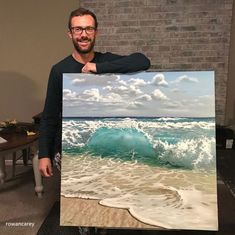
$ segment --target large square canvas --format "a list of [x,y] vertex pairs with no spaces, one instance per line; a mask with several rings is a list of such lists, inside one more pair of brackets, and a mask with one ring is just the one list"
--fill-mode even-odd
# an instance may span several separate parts
[[216,168],[215,133],[214,71],[182,71],[180,72],[142,72],[130,74],[63,74],[63,116],[61,194],[61,205],[60,224],[70,226],[85,226],[115,228],[172,229],[207,230],[218,230]]

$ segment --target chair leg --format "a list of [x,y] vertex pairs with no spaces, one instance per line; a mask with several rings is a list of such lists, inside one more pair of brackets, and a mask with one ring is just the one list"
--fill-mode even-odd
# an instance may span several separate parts
[[16,152],[14,152],[13,155],[12,170],[12,178],[16,177],[15,176],[15,172],[16,162]]

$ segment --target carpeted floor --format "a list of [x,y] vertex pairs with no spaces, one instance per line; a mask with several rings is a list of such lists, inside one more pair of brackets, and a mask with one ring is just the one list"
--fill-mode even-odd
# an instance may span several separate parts
[[[60,176],[56,170],[54,170],[54,176],[50,178],[43,180],[44,184],[44,193],[42,198],[38,198],[35,194],[34,189],[34,179],[32,165],[26,166],[19,164],[16,167],[16,175],[13,179],[11,176],[12,170],[12,166],[7,165],[6,169],[7,173],[7,178],[5,183],[0,185],[0,235],[36,235],[38,230],[48,214],[55,201],[59,200],[60,190]],[[26,226],[12,225],[10,224],[21,223],[32,223],[34,226]]]
[[38,235],[59,235],[57,234],[64,235],[77,235],[79,230],[75,227],[63,227],[59,226],[60,222],[60,216],[59,218],[60,212],[60,204],[58,200],[53,206],[49,213],[49,214],[44,221],[37,234]]

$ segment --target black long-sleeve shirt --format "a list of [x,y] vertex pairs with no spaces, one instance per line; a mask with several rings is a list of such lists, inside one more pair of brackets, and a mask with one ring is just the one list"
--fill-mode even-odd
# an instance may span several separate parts
[[[84,65],[77,61],[70,55],[52,67],[49,77],[46,100],[40,124],[39,151],[39,158],[47,157],[50,158],[54,158],[54,153],[61,150],[61,141],[62,123],[61,119],[62,109],[62,83],[63,73],[80,73]],[[147,70],[150,66],[150,62],[148,58],[144,55],[140,53],[134,53],[130,55],[126,56],[122,56],[110,53],[109,52],[105,53],[95,52],[95,56],[91,62],[95,63],[96,65],[97,74],[106,73],[128,73],[135,72],[143,70]]]

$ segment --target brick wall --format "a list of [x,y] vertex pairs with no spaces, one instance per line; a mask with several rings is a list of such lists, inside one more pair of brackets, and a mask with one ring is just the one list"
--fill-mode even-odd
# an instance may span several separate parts
[[96,51],[109,51],[121,54],[127,54],[138,51],[147,55],[151,60],[151,69],[155,69],[159,71],[164,70],[216,70],[216,106],[217,124],[224,124],[225,114],[226,92],[226,85],[228,74],[228,62],[231,22],[233,0],[127,0],[80,0],[80,6],[93,10],[96,14],[99,22],[99,35],[96,46]]

